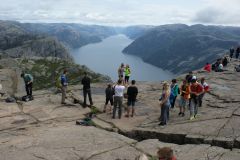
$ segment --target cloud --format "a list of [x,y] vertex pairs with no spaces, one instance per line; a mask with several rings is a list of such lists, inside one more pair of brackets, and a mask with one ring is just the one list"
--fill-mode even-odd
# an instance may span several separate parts
[[190,0],[173,0],[169,1],[163,0],[57,0],[59,1],[53,0],[0,0],[0,19],[5,20],[16,20],[24,22],[55,22],[78,23],[114,25],[127,25],[144,24],[157,25],[169,23],[183,23],[187,24],[198,23],[234,24],[234,22],[240,23],[239,16],[238,6],[240,6],[240,0],[200,0],[196,1]]
[[194,16],[191,20],[194,23],[215,24],[226,25],[240,25],[240,14],[239,10],[240,2],[239,0],[205,0],[206,4],[205,7],[197,11]]

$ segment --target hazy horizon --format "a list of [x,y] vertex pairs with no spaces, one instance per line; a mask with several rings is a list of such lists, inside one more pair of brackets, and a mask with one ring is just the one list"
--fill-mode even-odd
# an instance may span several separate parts
[[61,0],[57,1],[51,0],[23,0],[19,1],[15,0],[10,0],[6,1],[0,0],[1,4],[0,9],[0,19],[3,20],[17,21],[25,23],[77,23],[93,25],[118,26],[147,25],[152,25],[156,26],[166,24],[183,24],[192,25],[196,24],[211,25],[236,26],[240,26],[240,14],[239,10],[240,2],[239,0],[200,0],[196,1],[190,0],[173,0],[169,1],[159,0],[89,0]]

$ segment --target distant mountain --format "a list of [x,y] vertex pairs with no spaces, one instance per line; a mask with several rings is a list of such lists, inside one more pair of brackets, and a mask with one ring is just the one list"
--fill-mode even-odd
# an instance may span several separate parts
[[117,30],[118,32],[127,36],[131,39],[135,40],[136,39],[141,36],[142,36],[149,31],[154,28],[154,26],[144,25],[138,25],[134,26],[131,26],[122,28],[118,28]]
[[109,27],[94,25],[71,24],[63,23],[38,23],[40,24],[32,23],[22,23],[21,26],[26,30],[32,33],[42,34],[46,34],[50,36],[52,36],[56,38],[60,41],[64,43],[68,48],[78,48],[88,44],[93,43],[99,42],[103,39],[109,36],[114,35],[116,34],[115,30],[113,27]]
[[207,62],[213,62],[217,58],[225,54],[230,47],[238,45],[240,41],[240,28],[236,27],[211,26],[197,25],[190,26],[182,24],[173,24],[171,25],[165,25],[159,26],[149,31],[145,34],[136,39],[136,40],[123,50],[124,53],[134,55],[141,57],[144,61],[154,65],[170,71],[174,73],[181,73],[197,69],[201,67]]
[[56,39],[52,37],[45,35],[34,34],[26,30],[26,29],[22,27],[20,23],[16,22],[6,21],[0,21],[0,50],[3,54],[3,56],[9,56],[14,58],[21,57],[31,57],[36,56],[47,57],[51,56],[52,57],[57,57],[65,59],[71,59],[71,57],[65,47]]

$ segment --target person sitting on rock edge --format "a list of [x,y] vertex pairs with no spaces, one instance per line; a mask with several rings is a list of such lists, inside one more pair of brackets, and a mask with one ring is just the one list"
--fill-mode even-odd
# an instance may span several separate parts
[[211,65],[208,63],[206,63],[205,67],[204,65],[204,70],[208,72],[211,72]]

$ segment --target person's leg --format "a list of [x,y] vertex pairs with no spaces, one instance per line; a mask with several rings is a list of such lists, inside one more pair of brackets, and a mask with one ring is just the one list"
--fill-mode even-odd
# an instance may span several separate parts
[[62,89],[62,98],[61,103],[63,103],[64,105],[66,96],[66,91],[65,86],[62,86],[61,91]]
[[175,105],[175,103],[177,96],[175,96],[173,100],[172,107],[173,109]]
[[128,98],[127,105],[127,112],[126,117],[129,117],[131,104],[131,100],[132,99]]
[[132,103],[132,113],[131,117],[133,117],[135,114],[135,100],[133,100]]
[[106,98],[106,99],[103,111],[105,113],[106,112],[106,108],[108,103],[110,99],[107,97]]
[[161,109],[160,120],[160,124],[163,124],[164,120],[164,107],[163,109],[164,106],[162,104]]
[[25,84],[25,88],[27,95],[30,95],[29,91],[29,87],[28,84]]
[[116,114],[117,105],[117,101],[118,97],[114,97],[114,101],[113,114],[112,118],[114,119]]
[[84,102],[84,108],[86,105],[86,101],[87,91],[85,90],[83,90]]
[[122,112],[122,108],[123,98],[121,97],[119,97],[119,111],[118,114],[120,120],[121,118]]
[[185,116],[185,109],[187,102],[187,100],[185,99],[183,100],[182,109],[182,116]]
[[88,92],[88,96],[91,107],[93,104],[91,93],[91,89],[89,89]]
[[195,119],[197,115],[198,114],[198,110],[199,102],[197,100],[195,103],[194,114]]
[[194,99],[191,99],[190,104],[190,119],[191,121],[194,117],[195,101]]
[[111,96],[110,100],[110,104],[111,104],[110,108],[110,112],[112,112],[113,104],[113,98]]
[[169,106],[166,105],[164,105],[162,106],[163,110],[163,120],[162,121],[165,126],[167,123],[167,118],[168,120],[167,113],[167,107]]
[[32,96],[32,89],[33,83],[30,83],[29,86],[29,95]]

